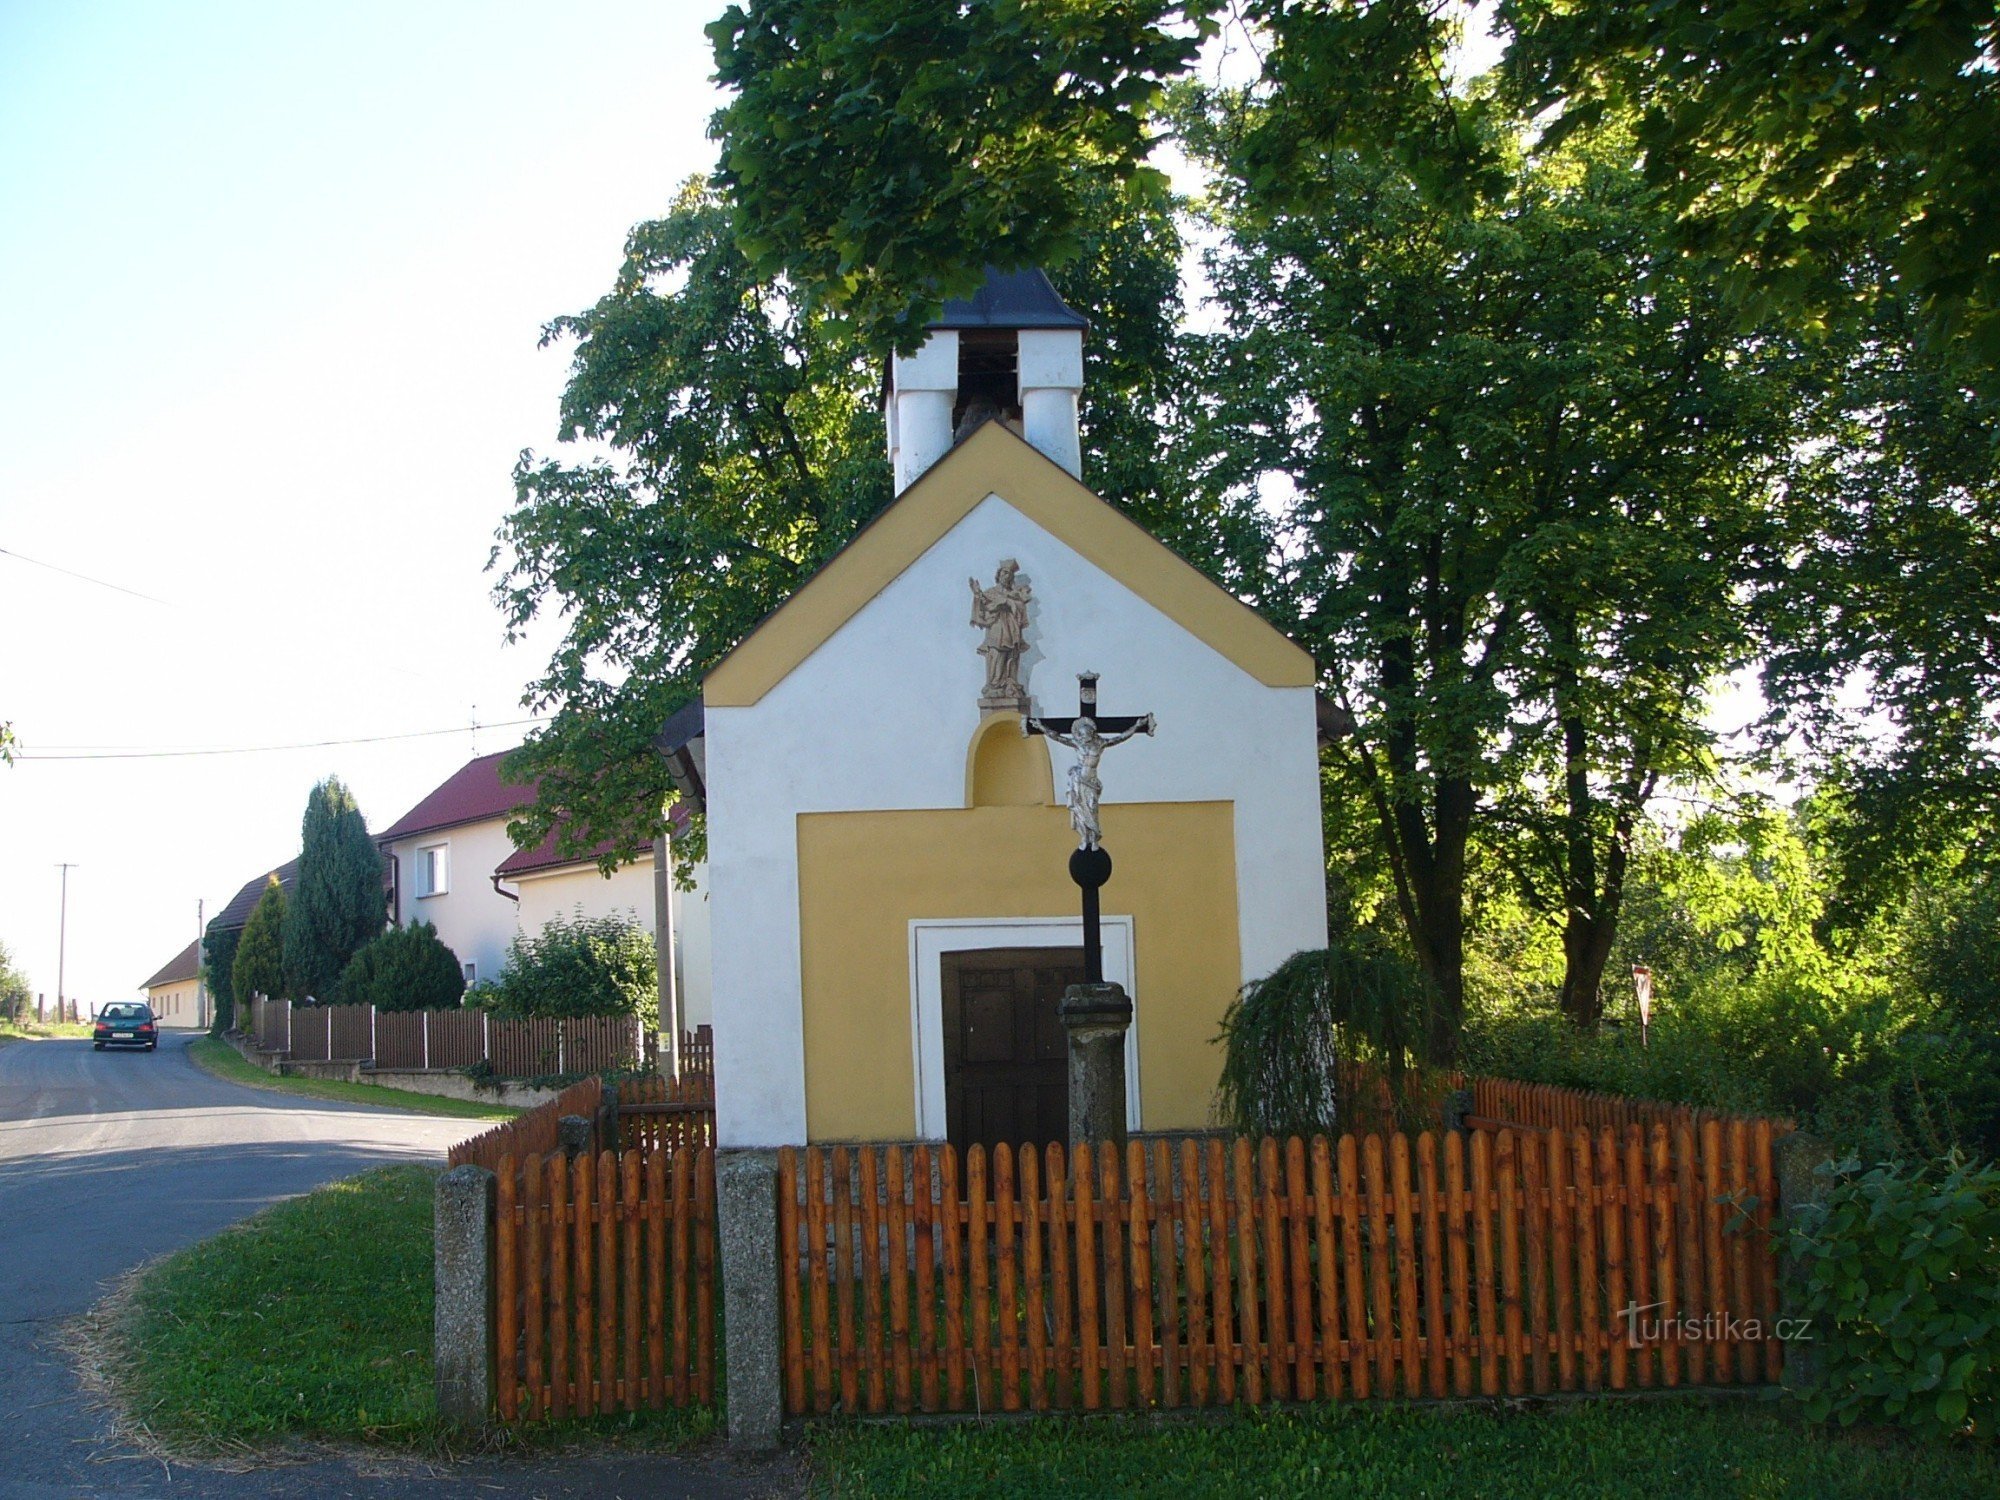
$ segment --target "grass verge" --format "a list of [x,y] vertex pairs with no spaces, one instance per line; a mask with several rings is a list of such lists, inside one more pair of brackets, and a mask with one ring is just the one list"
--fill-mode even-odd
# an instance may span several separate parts
[[91,1023],[47,1023],[23,1019],[19,1020],[0,1018],[0,1041],[52,1038],[79,1038],[91,1036],[93,1029]]
[[1764,1500],[1768,1497],[1989,1497],[2000,1492],[2000,1455],[1970,1447],[1919,1447],[1895,1435],[1804,1428],[1774,1405],[1694,1399],[1565,1403],[1531,1411],[1340,1407],[1250,1412],[1212,1422],[1161,1423],[1119,1418],[953,1427],[818,1426],[809,1435],[816,1493],[833,1496],[922,1497],[1109,1495],[1197,1500],[1245,1497],[1425,1497],[1540,1500],[1548,1495],[1646,1500]]
[[210,1036],[196,1039],[189,1047],[189,1057],[206,1072],[230,1082],[306,1097],[445,1117],[497,1121],[514,1117],[523,1111],[506,1106],[426,1095],[374,1085],[332,1080],[284,1077],[267,1071],[244,1059],[230,1044]]
[[[225,1459],[298,1442],[355,1442],[442,1454],[460,1444],[435,1416],[432,1353],[433,1168],[403,1165],[369,1172],[272,1207],[221,1235],[152,1264],[134,1280],[100,1339],[103,1383],[123,1413],[126,1428],[174,1455]],[[712,1412],[682,1412],[567,1423],[504,1436],[484,1446],[561,1447],[585,1439],[663,1447],[704,1438],[715,1426]]]

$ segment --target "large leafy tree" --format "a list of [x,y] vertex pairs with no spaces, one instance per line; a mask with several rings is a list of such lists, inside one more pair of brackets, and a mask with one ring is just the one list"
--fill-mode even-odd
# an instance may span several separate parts
[[723,145],[717,180],[741,211],[740,242],[760,277],[785,279],[854,321],[869,345],[914,345],[924,320],[944,299],[974,292],[988,263],[1056,269],[1086,254],[1094,206],[1108,182],[1151,194],[1163,181],[1144,161],[1152,145],[1147,126],[1163,79],[1180,73],[1193,61],[1213,4],[1122,0],[745,0],[710,26],[719,80],[736,95],[712,123]]
[[1992,832],[2000,826],[2000,515],[2000,460],[1985,411],[1943,360],[1916,341],[1910,323],[1888,307],[1867,331],[1842,340],[1837,439],[1812,457],[1817,481],[1794,490],[1787,507],[1788,565],[1760,598],[1768,649],[1762,684],[1777,713],[1773,731],[1803,745],[1822,783],[1821,830],[1842,856],[1838,911],[1847,927],[1929,875],[1996,859]]
[[1557,130],[1590,125],[1611,113],[1628,112],[1639,120],[1648,178],[1678,215],[1682,244],[1721,263],[1743,288],[1797,314],[1835,320],[1885,299],[1915,306],[1920,339],[1992,399],[2000,394],[2000,13],[1988,0],[1671,0],[1651,5],[1607,5],[1578,0],[1503,0],[1500,9],[1513,34],[1505,68],[1515,93],[1534,108],[1560,107]]
[[[518,776],[539,778],[538,802],[513,826],[517,840],[531,844],[555,829],[571,852],[608,840],[626,848],[657,833],[672,788],[652,741],[667,717],[695,695],[708,669],[891,498],[878,401],[885,344],[869,347],[846,324],[755,267],[739,247],[735,214],[712,189],[690,185],[666,217],[634,228],[615,288],[588,311],[549,324],[548,340],[574,340],[575,358],[561,413],[561,438],[600,449],[590,457],[524,455],[515,472],[517,503],[501,527],[492,560],[496,597],[514,634],[548,614],[563,620],[564,637],[525,703],[555,715],[509,763]],[[1081,419],[1095,484],[1215,568],[1256,549],[1243,506],[1190,510],[1185,477],[1163,462],[1160,433],[1180,421],[1177,261],[1181,247],[1167,199],[1106,195],[1057,287],[1094,317]]]
[[1468,869],[1482,842],[1504,855],[1565,939],[1565,1006],[1592,1024],[1637,823],[1662,777],[1701,769],[1703,693],[1715,675],[1746,659],[1751,641],[1740,600],[1773,522],[1776,442],[1791,429],[1787,351],[1735,333],[1734,323],[1662,247],[1629,158],[1612,138],[1543,159],[1514,161],[1507,194],[1443,207],[1397,166],[1344,151],[1295,158],[1280,191],[1267,193],[1236,151],[1260,140],[1255,103],[1223,99],[1193,131],[1221,179],[1224,243],[1209,262],[1227,327],[1211,343],[1203,473],[1207,484],[1257,492],[1275,522],[1276,560],[1259,602],[1313,649],[1352,732],[1334,749],[1335,769],[1372,807],[1403,926],[1440,995],[1432,1051],[1448,1053],[1462,1011]]
[[285,912],[282,940],[283,962],[290,994],[297,999],[330,1000],[341,974],[357,951],[384,930],[386,911],[382,858],[353,795],[338,778],[329,778],[313,787],[302,822],[302,850],[298,880]]

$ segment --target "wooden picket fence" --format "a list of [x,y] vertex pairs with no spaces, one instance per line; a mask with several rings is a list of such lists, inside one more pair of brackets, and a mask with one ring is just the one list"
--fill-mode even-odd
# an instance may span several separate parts
[[[1676,1133],[1683,1125],[1699,1130],[1712,1120],[1729,1129],[1738,1121],[1752,1125],[1758,1117],[1679,1104],[1477,1075],[1468,1082],[1473,1096],[1475,1128],[1569,1129],[1663,1125]],[[1794,1128],[1790,1120],[1772,1120],[1772,1127],[1781,1136]]]
[[1275,1140],[1133,1141],[1121,1152],[983,1149],[915,1144],[780,1151],[780,1236],[785,1409],[798,1414],[1180,1407],[1283,1400],[1500,1395],[1776,1381],[1780,1372],[1776,1293],[1766,1242],[1776,1197],[1770,1122],[1708,1120],[1676,1126],[1485,1132]]
[[[541,1156],[560,1148],[560,1119],[574,1114],[597,1122],[602,1114],[604,1083],[599,1077],[589,1077],[567,1087],[552,1100],[454,1145],[447,1154],[449,1167],[477,1165],[496,1172],[502,1158]],[[594,1130],[593,1151],[606,1147],[601,1128]]]
[[[640,1021],[627,1015],[534,1019],[500,1019],[478,1009],[380,1010],[373,1006],[311,1006],[253,996],[244,1028],[261,1050],[299,1061],[371,1062],[377,1069],[465,1069],[488,1063],[499,1077],[528,1078],[633,1068],[646,1056]],[[708,1056],[712,1071],[712,1044],[684,1034],[680,1044],[684,1055]]]
[[687,1071],[679,1081],[657,1074],[619,1081],[612,1094],[612,1109],[615,1114],[615,1139],[609,1143],[621,1150],[672,1150],[715,1146],[715,1099],[713,1074]]
[[714,1154],[703,1150],[605,1152],[568,1158],[562,1152],[502,1157],[497,1165],[494,1261],[497,1407],[502,1421],[551,1419],[715,1403],[716,1253]]

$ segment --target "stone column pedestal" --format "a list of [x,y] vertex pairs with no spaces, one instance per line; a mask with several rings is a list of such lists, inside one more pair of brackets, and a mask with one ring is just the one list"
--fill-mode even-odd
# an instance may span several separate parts
[[445,1173],[437,1182],[434,1203],[434,1365],[436,1404],[441,1417],[463,1430],[477,1431],[488,1423],[493,1404],[494,1342],[492,1323],[493,1277],[491,1243],[496,1187],[494,1173],[468,1164]]
[[768,1150],[728,1149],[717,1152],[716,1177],[724,1317],[727,1429],[729,1446],[742,1452],[767,1452],[778,1446],[782,1416],[782,1378],[777,1171],[777,1152]]
[[1069,1140],[1072,1147],[1080,1142],[1125,1144],[1127,1111],[1126,1037],[1134,1015],[1133,1003],[1117,982],[1068,986],[1057,1011],[1068,1037]]

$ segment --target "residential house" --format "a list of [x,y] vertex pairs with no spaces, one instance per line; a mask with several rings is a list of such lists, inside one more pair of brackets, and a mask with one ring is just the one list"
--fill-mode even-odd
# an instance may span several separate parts
[[[516,934],[537,934],[552,916],[625,914],[651,929],[657,926],[656,872],[651,848],[633,849],[608,877],[597,867],[609,844],[576,856],[558,855],[554,833],[537,848],[519,851],[505,830],[509,821],[534,800],[535,788],[503,781],[500,768],[507,751],[472,759],[376,837],[388,860],[391,920],[398,925],[427,921],[460,959],[468,984],[499,977]],[[705,900],[702,892],[680,893],[669,884],[667,949],[674,992],[682,997],[681,1024],[688,1028],[709,1021]]]
[[201,939],[197,937],[140,986],[161,1025],[189,1029],[206,1029],[210,1020],[208,998],[201,981]]

